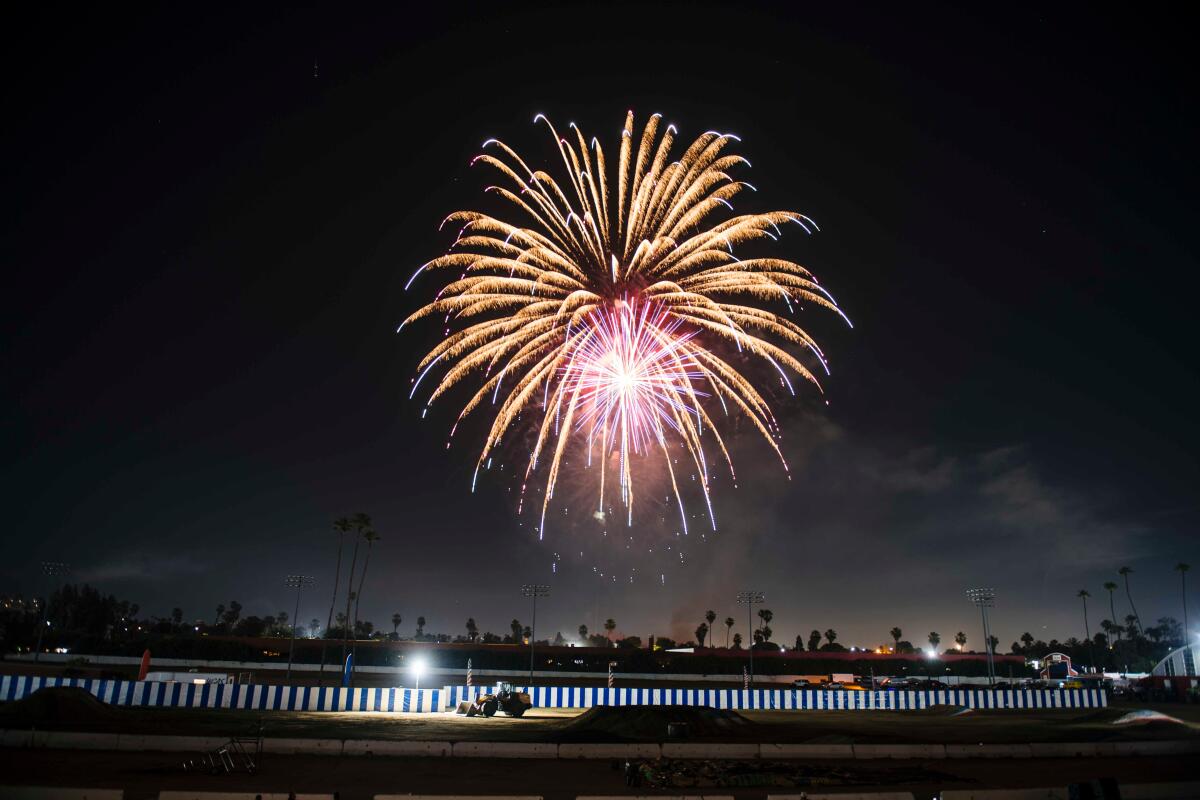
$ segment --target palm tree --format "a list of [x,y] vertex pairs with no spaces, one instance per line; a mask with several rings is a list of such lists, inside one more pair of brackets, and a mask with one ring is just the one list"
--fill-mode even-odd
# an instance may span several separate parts
[[417,619],[417,624],[416,635],[418,639],[424,635],[424,628],[426,624],[426,618],[420,615]]
[[838,635],[836,631],[832,629],[827,629],[824,634],[824,636],[827,640],[830,645],[835,643]]
[[1186,573],[1190,570],[1190,565],[1181,562],[1175,565],[1174,569],[1180,573],[1181,583],[1181,593],[1183,608],[1183,620],[1184,640],[1183,644],[1186,646],[1190,637],[1188,625],[1188,614],[1186,588]]
[[394,612],[391,618],[391,622],[393,626],[393,638],[398,640],[398,628],[402,621],[402,617],[399,612]]
[[[347,583],[348,587],[346,609],[345,613],[347,620],[351,620],[351,609],[354,596],[354,578],[359,546],[362,540],[362,534],[365,529],[369,529],[371,522],[369,516],[361,512],[353,515],[350,521],[356,533],[354,550]],[[351,626],[347,624],[344,629],[341,659],[341,665],[345,664],[349,638],[352,632]]]
[[1134,571],[1129,566],[1123,566],[1117,571],[1124,579],[1126,593],[1131,607],[1138,631],[1144,634],[1138,613],[1132,599],[1130,591],[1128,575]]
[[698,646],[702,648],[704,645],[704,641],[708,633],[708,625],[705,623],[701,623],[694,632],[697,638]]
[[363,531],[363,538],[368,544],[368,548],[359,582],[358,590],[356,592],[354,615],[356,625],[359,618],[359,611],[363,586],[368,567],[373,543],[381,538],[374,529],[369,528]]
[[1082,600],[1085,626],[1085,632],[1089,645],[1089,651],[1092,662],[1092,669],[1096,670],[1096,661],[1094,651],[1091,640],[1090,627],[1088,618],[1087,601],[1091,594],[1085,589],[1080,589],[1076,595]]
[[588,629],[586,625],[581,624],[578,629],[579,636],[582,643],[586,645],[588,636]]
[[713,631],[716,618],[716,613],[712,610],[708,610],[705,615],[705,619],[709,633],[709,646],[712,647]]
[[605,630],[610,642],[612,641],[612,634],[616,627],[615,619],[609,618],[604,622],[603,626]]
[[467,632],[469,641],[473,642],[477,639],[478,633],[478,627],[474,618],[468,618],[465,625]]
[[[1110,619],[1115,626],[1117,620],[1117,616],[1115,613],[1114,592],[1118,587],[1118,583],[1107,581],[1103,584],[1103,588],[1109,593],[1110,601]],[[1120,638],[1120,630],[1115,631],[1118,638]]]
[[760,631],[766,629],[773,618],[773,612],[768,609],[763,608],[758,611],[757,615],[762,622],[760,629]]
[[928,640],[935,654],[936,652],[941,640],[940,638],[940,634],[936,632],[930,632],[928,636]]
[[321,683],[324,669],[328,635],[328,630],[333,626],[334,612],[338,594],[340,575],[340,568],[345,534],[353,530],[350,520],[344,516],[334,521],[333,528],[338,536],[338,547],[332,596],[326,628],[326,635],[322,637],[322,648],[318,682]]
[[967,636],[964,632],[960,631],[955,635],[954,639],[956,644],[959,651],[962,651],[965,646],[967,642]]
[[901,628],[897,627],[893,627],[889,632],[894,641],[893,653],[897,651],[899,642],[903,634]]
[[735,622],[732,617],[727,617],[724,621],[724,623],[727,628],[727,638],[726,649],[728,649],[730,644],[730,635],[731,629]]

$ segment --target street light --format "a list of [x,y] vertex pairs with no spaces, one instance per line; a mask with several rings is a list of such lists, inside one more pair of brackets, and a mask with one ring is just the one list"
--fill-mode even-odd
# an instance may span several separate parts
[[538,597],[550,597],[550,584],[523,584],[521,588],[522,596],[532,599],[532,619],[530,639],[530,661],[529,688],[532,689],[534,677],[534,653],[536,637],[536,606]]
[[296,626],[299,616],[300,594],[302,589],[314,585],[315,580],[312,576],[293,574],[285,576],[285,586],[289,589],[296,589],[295,611],[292,620],[291,644],[289,650],[289,657],[286,675],[286,680],[290,680],[290,673],[293,660]]
[[753,649],[754,643],[752,616],[752,611],[753,605],[765,603],[765,592],[754,590],[741,591],[737,595],[737,602],[746,604],[748,613],[748,631],[751,637],[749,644],[749,668],[750,672],[749,676],[751,688],[753,683],[754,675]]
[[412,663],[410,670],[414,676],[415,682],[415,691],[419,692],[419,683],[421,675],[424,673],[426,665],[423,659],[417,657]]
[[[60,577],[70,572],[70,565],[66,563],[43,561],[41,567],[43,574],[49,577]],[[49,625],[48,614],[49,596],[43,603],[42,624],[38,626],[38,635],[34,655],[34,661],[39,662],[44,630]]]
[[993,608],[995,604],[995,590],[991,588],[972,588],[965,591],[971,603],[980,608],[984,634],[986,663],[989,685],[993,687],[995,680],[991,638],[987,612],[987,608]]

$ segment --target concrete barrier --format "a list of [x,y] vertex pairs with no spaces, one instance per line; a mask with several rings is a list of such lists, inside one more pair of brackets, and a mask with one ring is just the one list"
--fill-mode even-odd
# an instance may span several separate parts
[[1179,755],[1200,752],[1200,740],[1167,740],[1163,741],[1117,742],[1111,743],[1113,755],[1124,756]]
[[1069,789],[1065,786],[1057,787],[987,790],[954,790],[944,791],[941,795],[941,800],[1069,800]]
[[367,740],[346,739],[341,753],[346,756],[411,757],[449,757],[452,753],[452,744],[448,742],[424,741]]
[[558,758],[563,759],[621,759],[625,758],[646,759],[655,759],[661,757],[661,746],[656,743],[566,743],[558,745]]
[[946,757],[951,759],[970,758],[1031,758],[1033,754],[1029,744],[948,744],[944,745]]
[[452,754],[456,757],[495,758],[558,758],[558,746],[554,744],[537,743],[489,742],[455,742],[453,746]]
[[914,794],[907,792],[882,792],[880,793],[850,793],[828,794],[807,794],[768,795],[767,800],[914,800]]
[[313,755],[326,755],[341,756],[343,748],[343,741],[338,739],[271,738],[263,738],[263,751],[267,753]]
[[333,800],[334,795],[330,794],[288,793],[246,792],[222,792],[175,790],[161,791],[158,796],[158,800],[255,800],[259,798],[263,800],[289,800],[293,798],[297,800]]
[[1122,800],[1194,800],[1200,799],[1200,782],[1165,782],[1159,783],[1121,785],[1120,790]]
[[373,800],[543,800],[543,796],[520,796],[498,795],[447,795],[375,794]]
[[733,796],[729,795],[682,795],[676,796],[666,795],[638,796],[623,795],[619,796],[578,796],[575,800],[734,800]]
[[853,749],[855,759],[943,759],[947,757],[945,745],[939,744],[886,744],[882,745],[854,744]]
[[1031,755],[1035,758],[1060,758],[1093,757],[1098,754],[1096,743],[1088,742],[1073,743],[1051,742],[1036,742],[1030,744]]
[[854,757],[853,746],[849,744],[795,744],[784,743],[780,744],[759,744],[761,759],[850,759]]
[[696,743],[668,742],[661,745],[662,754],[663,758],[746,759],[758,759],[761,745],[755,744],[725,743]]
[[8,800],[123,800],[125,790],[115,789],[101,789],[54,787],[0,786],[0,796]]

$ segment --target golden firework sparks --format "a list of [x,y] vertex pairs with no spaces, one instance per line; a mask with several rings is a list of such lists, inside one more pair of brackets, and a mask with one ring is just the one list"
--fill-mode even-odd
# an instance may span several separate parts
[[704,435],[710,436],[732,476],[734,471],[726,444],[709,413],[709,406],[746,416],[788,469],[778,443],[778,425],[764,396],[746,376],[707,346],[720,339],[768,363],[792,393],[791,373],[821,387],[816,377],[788,348],[807,348],[828,373],[827,359],[807,331],[770,307],[793,313],[796,303],[811,303],[847,317],[807,268],[781,258],[735,256],[737,246],[779,238],[787,224],[811,233],[816,223],[797,211],[733,214],[732,198],[754,186],[729,174],[750,162],[727,150],[739,137],[710,130],[695,139],[677,160],[669,160],[677,131],[671,124],[660,134],[661,115],[652,115],[637,138],[631,111],[620,136],[614,197],[601,144],[570,124],[574,139],[560,136],[543,114],[534,118],[549,128],[565,168],[565,184],[530,166],[510,146],[491,138],[472,162],[496,169],[503,181],[486,188],[512,207],[520,224],[476,211],[456,211],[442,222],[460,228],[448,252],[417,269],[405,289],[422,273],[445,270],[459,274],[401,325],[439,315],[446,336],[419,363],[410,398],[434,367],[444,370],[426,401],[426,407],[469,378],[479,382],[454,425],[488,401],[496,410],[475,467],[475,477],[523,413],[539,421],[522,482],[522,497],[540,462],[548,461],[538,538],[545,535],[545,517],[568,447],[577,440],[591,452],[598,447],[600,508],[603,512],[609,452],[616,453],[619,493],[631,524],[634,494],[631,459],[659,451],[665,459],[685,530],[687,524],[669,449],[675,447],[692,460],[715,529]]

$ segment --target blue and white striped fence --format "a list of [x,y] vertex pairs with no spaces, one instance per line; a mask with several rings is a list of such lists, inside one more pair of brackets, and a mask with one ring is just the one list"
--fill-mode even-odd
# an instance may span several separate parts
[[[530,698],[535,707],[590,707],[600,705],[688,705],[732,709],[825,710],[920,710],[936,705],[955,705],[975,709],[1053,709],[1098,708],[1107,706],[1106,694],[1100,689],[1018,689],[1012,690],[958,689],[903,691],[682,689],[574,687],[534,687]],[[478,687],[447,687],[443,691],[454,705],[483,691]]]
[[[601,705],[687,705],[734,709],[825,710],[920,710],[935,705],[956,705],[974,709],[1058,709],[1099,708],[1108,705],[1104,691],[1096,689],[1017,689],[1013,690],[959,689],[905,691],[768,690],[570,687],[542,686],[532,689],[531,699],[535,707],[584,708]],[[23,676],[0,676],[0,701],[16,701],[45,686],[72,686],[84,689],[106,703],[124,706],[213,708],[261,710],[389,712],[424,712],[454,709],[458,703],[493,689],[489,687],[447,686],[441,689],[297,687],[241,684],[198,684]]]
[[106,703],[124,706],[211,708],[262,710],[391,712],[425,712],[442,710],[442,689],[299,687],[241,684],[200,684],[24,676],[0,676],[0,700],[9,702],[23,698],[45,686],[79,687]]

